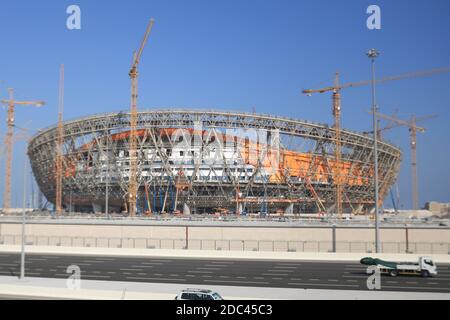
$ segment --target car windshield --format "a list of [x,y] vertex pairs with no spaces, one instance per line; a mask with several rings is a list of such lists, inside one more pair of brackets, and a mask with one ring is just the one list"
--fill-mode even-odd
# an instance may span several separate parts
[[216,300],[223,300],[223,299],[219,294],[215,292],[215,293],[212,294],[212,297]]

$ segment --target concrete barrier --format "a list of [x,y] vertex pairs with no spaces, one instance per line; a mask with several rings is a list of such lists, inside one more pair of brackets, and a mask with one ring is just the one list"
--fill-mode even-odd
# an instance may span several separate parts
[[[201,259],[235,259],[290,260],[332,261],[359,261],[362,257],[369,256],[387,260],[402,261],[408,261],[412,262],[417,261],[421,255],[417,254],[390,254],[386,253],[380,254],[350,253],[307,252],[273,252],[251,251],[232,251],[210,250],[182,250],[148,249],[118,248],[84,247],[64,247],[42,246],[26,246],[26,253],[45,254],[70,255],[114,256],[123,257],[167,257]],[[435,254],[433,255],[425,255],[432,258],[437,263],[450,263],[450,255]],[[22,247],[18,246],[0,245],[0,252],[19,253]]]

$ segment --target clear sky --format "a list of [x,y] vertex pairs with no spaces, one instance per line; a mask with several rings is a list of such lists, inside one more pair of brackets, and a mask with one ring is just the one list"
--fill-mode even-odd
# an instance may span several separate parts
[[[450,65],[450,0],[380,1],[376,0],[316,1],[251,0],[131,1],[50,1],[0,1],[0,98],[7,98],[7,87],[15,87],[17,100],[44,99],[48,104],[40,110],[28,107],[17,108],[16,125],[36,129],[55,124],[57,117],[59,64],[65,63],[65,119],[104,112],[129,109],[130,91],[129,70],[133,49],[137,49],[150,17],[155,17],[155,25],[140,64],[139,95],[139,108],[183,107],[212,108],[251,111],[254,106],[256,111],[332,124],[330,93],[308,97],[300,95],[301,89],[331,84],[335,71],[340,71],[343,83],[371,78],[370,60],[364,55],[372,46],[382,52],[377,61],[377,73],[380,77]],[[400,117],[437,113],[439,117],[422,124],[429,130],[418,138],[418,156],[421,205],[430,200],[450,202],[450,171],[449,167],[450,73],[428,77],[392,82],[378,86],[378,102],[383,113],[391,114],[398,108]],[[370,130],[372,118],[364,111],[371,106],[370,86],[343,90],[343,126],[355,130]],[[411,207],[410,148],[407,128],[400,128],[388,132],[386,137],[404,150],[404,160],[399,178],[400,203],[406,208]],[[24,143],[17,143],[14,148],[13,205],[20,206]],[[368,30],[366,26],[366,9],[371,3],[381,6],[381,30]],[[66,9],[71,3],[81,7],[81,30],[67,30],[66,25]],[[0,168],[0,194],[3,194],[4,156]],[[0,135],[6,133],[6,121],[0,120]],[[6,120],[6,110],[1,108],[1,118]]]

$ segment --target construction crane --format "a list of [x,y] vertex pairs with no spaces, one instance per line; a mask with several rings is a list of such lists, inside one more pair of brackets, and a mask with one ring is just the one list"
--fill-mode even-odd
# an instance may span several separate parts
[[[341,172],[341,143],[341,96],[340,91],[343,89],[353,87],[359,87],[372,84],[373,80],[366,80],[358,82],[342,84],[339,84],[339,73],[336,73],[333,87],[331,86],[319,89],[307,89],[302,91],[303,94],[310,95],[317,93],[333,92],[332,100],[333,100],[332,112],[334,117],[335,145],[335,157],[336,163],[333,172],[333,177],[336,189],[336,212],[340,217],[342,214],[342,194],[343,190]],[[398,80],[435,75],[435,74],[450,73],[450,67],[446,67],[442,68],[438,68],[422,71],[412,72],[399,75],[382,78],[374,81],[376,83],[381,83]]]
[[14,100],[14,90],[11,88],[9,88],[9,100],[0,100],[0,103],[8,106],[7,119],[7,131],[5,139],[6,153],[6,166],[5,183],[5,187],[3,203],[3,207],[5,211],[11,208],[11,172],[13,152],[13,144],[14,120],[14,112],[15,106],[19,106],[33,105],[37,107],[42,107],[45,103],[44,101],[18,101]]
[[423,117],[417,118],[413,114],[409,120],[402,120],[396,117],[383,114],[377,112],[375,117],[384,119],[393,122],[393,124],[382,129],[385,130],[400,126],[404,126],[408,127],[410,135],[411,157],[411,163],[412,185],[412,198],[413,210],[419,210],[418,186],[417,163],[417,132],[424,133],[426,129],[422,127],[417,126],[417,122],[430,119],[437,117],[437,115],[428,115]]
[[131,98],[130,141],[129,146],[130,168],[129,174],[128,207],[130,216],[135,216],[136,212],[136,204],[138,187],[137,184],[137,140],[136,136],[137,118],[138,79],[138,67],[142,53],[154,24],[154,18],[150,19],[150,20],[140,47],[137,53],[134,53],[133,62],[129,74],[131,81]]
[[58,117],[57,143],[56,158],[56,200],[55,202],[56,212],[59,216],[62,212],[62,186],[63,164],[63,149],[62,151],[63,143],[63,127],[62,120],[63,122],[64,99],[64,65],[60,65],[60,70],[59,96]]

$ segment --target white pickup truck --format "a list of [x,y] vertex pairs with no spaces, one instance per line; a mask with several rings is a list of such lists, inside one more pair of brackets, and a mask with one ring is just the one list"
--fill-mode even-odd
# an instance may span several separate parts
[[420,257],[418,262],[394,262],[381,260],[381,259],[367,257],[360,260],[360,263],[366,265],[374,265],[378,267],[381,273],[388,274],[393,277],[394,277],[400,274],[413,275],[419,275],[425,278],[428,277],[437,275],[437,267],[434,263],[432,259],[428,257]]

